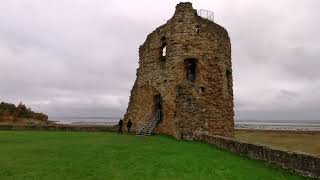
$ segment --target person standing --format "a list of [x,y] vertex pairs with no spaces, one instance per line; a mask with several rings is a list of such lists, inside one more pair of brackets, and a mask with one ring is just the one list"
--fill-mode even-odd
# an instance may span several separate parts
[[129,119],[128,123],[127,124],[128,133],[130,133],[130,131],[132,124],[131,120]]
[[122,132],[123,120],[121,118],[119,121],[119,125],[118,123],[119,127],[118,133],[122,133],[120,134],[124,133]]

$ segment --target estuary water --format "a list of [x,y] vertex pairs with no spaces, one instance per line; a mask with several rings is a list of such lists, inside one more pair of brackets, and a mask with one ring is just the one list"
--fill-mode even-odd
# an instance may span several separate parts
[[117,124],[120,119],[120,117],[49,117],[49,121],[52,121],[58,124],[62,124],[79,125],[113,125]]
[[[320,120],[299,120],[301,121],[293,120],[295,121],[289,120],[235,120],[235,128],[238,129],[251,129],[274,130],[287,130],[310,131],[320,131]],[[117,124],[120,118],[121,117],[49,117],[50,121],[53,121],[59,124],[82,125],[113,125]]]

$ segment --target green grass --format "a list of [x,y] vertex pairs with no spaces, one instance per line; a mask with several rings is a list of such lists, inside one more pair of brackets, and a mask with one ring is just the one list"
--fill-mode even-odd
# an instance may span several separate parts
[[30,132],[0,131],[0,180],[13,179],[37,179],[41,180],[52,179],[78,179],[136,179],[140,180],[145,179],[214,179],[218,180],[231,179],[242,179],[246,180],[251,179],[283,180],[285,179],[296,180],[305,178],[296,175],[284,170],[267,166],[265,163],[248,159],[228,152],[216,149],[214,146],[199,142],[183,141],[178,141],[172,138],[163,136],[141,137],[108,133],[64,132]]

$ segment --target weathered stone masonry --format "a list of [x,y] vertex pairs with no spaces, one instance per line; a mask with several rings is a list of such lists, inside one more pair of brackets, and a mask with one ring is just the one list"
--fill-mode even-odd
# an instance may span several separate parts
[[179,3],[173,16],[167,23],[159,27],[154,31],[148,35],[146,41],[139,47],[139,67],[137,71],[137,78],[131,92],[130,101],[124,119],[125,123],[130,118],[133,123],[133,129],[136,129],[139,121],[148,119],[143,117],[149,112],[155,113],[155,108],[157,101],[161,101],[163,115],[162,119],[155,129],[156,133],[172,135],[179,139],[194,139],[197,135],[202,133],[232,137],[234,133],[234,121],[231,59],[231,46],[229,37],[227,31],[219,25],[197,15],[197,11],[193,9],[191,3]]

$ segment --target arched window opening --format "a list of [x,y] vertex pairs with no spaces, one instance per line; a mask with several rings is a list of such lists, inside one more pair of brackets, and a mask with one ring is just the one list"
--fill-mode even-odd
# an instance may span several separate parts
[[162,37],[161,40],[160,55],[160,59],[161,61],[165,61],[166,60],[167,52],[166,38],[164,37]]
[[201,92],[204,93],[205,92],[205,88],[203,87],[201,87]]
[[191,82],[194,82],[196,78],[196,71],[197,59],[187,59],[185,60],[186,72],[187,80]]
[[232,89],[231,88],[232,84],[231,80],[232,82],[232,75],[231,70],[227,69],[226,71],[227,85],[228,91],[230,94]]
[[195,31],[198,35],[200,31],[200,30],[199,26],[196,26]]
[[162,49],[162,57],[165,57],[166,55],[166,44]]
[[162,106],[163,100],[160,94],[158,94],[154,96],[155,108],[155,112],[159,112],[159,120],[162,120],[163,118],[163,111]]

